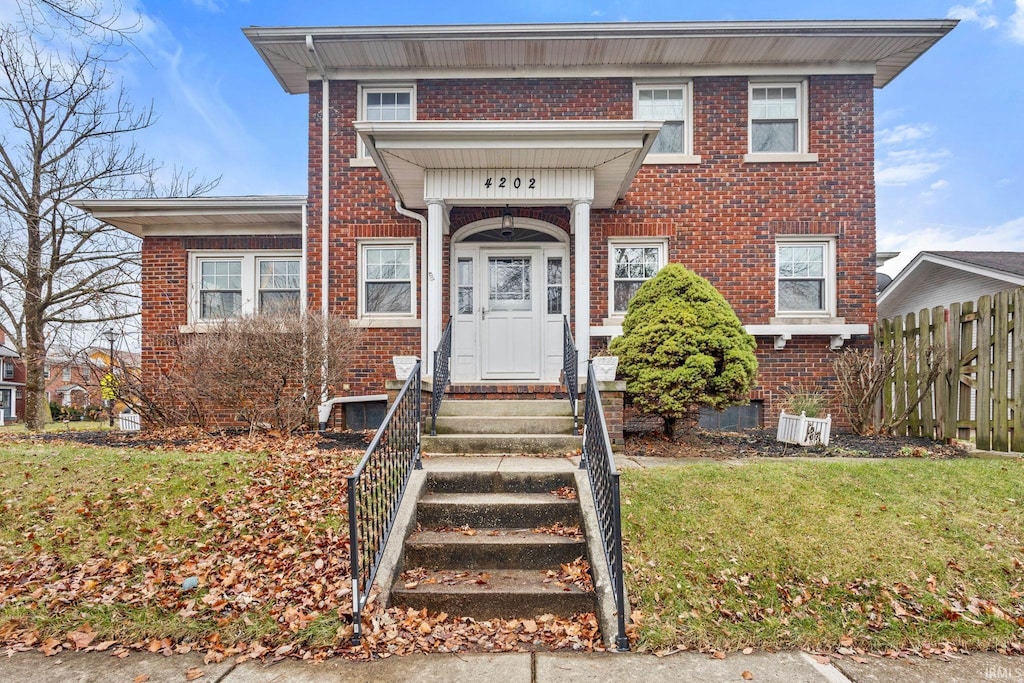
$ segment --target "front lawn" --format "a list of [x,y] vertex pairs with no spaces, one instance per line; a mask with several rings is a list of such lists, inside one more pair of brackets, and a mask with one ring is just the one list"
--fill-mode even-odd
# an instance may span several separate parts
[[896,460],[888,462],[753,462],[737,467],[697,463],[682,467],[627,471],[622,474],[623,520],[629,589],[636,614],[640,646],[657,651],[684,648],[724,650],[744,647],[883,650],[941,646],[980,649],[1007,647],[1024,640],[1024,464],[1019,460],[966,460]]

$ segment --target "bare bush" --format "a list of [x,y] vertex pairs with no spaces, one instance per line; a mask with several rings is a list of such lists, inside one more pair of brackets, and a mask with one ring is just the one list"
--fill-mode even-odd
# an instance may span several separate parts
[[134,374],[126,372],[118,388],[118,398],[138,412],[148,424],[167,427],[188,424],[208,429],[224,422],[242,422],[252,431],[269,428],[290,434],[308,424],[322,399],[322,387],[340,384],[347,371],[360,334],[345,319],[312,315],[291,315],[273,314],[251,316],[220,322],[198,334],[178,335],[166,340],[172,349],[170,361],[159,373]]
[[[902,346],[884,349],[846,349],[833,360],[842,402],[853,429],[857,434],[866,435],[891,434],[910,417],[926,397],[940,374],[946,352],[944,348],[933,345],[923,347],[919,342],[909,341]],[[906,407],[899,412],[880,410],[880,401],[887,387],[896,392],[906,392]],[[905,363],[918,365],[919,369],[915,383],[908,380],[902,385],[891,385],[897,366]]]

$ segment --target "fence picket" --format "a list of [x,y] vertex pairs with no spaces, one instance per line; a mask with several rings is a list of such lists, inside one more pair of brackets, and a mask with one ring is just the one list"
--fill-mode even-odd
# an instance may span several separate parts
[[1013,318],[1010,330],[1012,337],[1010,348],[1013,377],[1011,384],[1011,393],[1010,408],[1012,412],[1010,427],[1012,431],[1011,450],[1018,452],[1024,452],[1024,288],[1019,288],[1013,291],[1009,305]]
[[[920,313],[918,323],[919,330],[917,348],[916,361],[918,372],[918,387],[927,378],[929,367],[929,351],[932,347],[933,341],[933,327],[929,309],[922,309]],[[932,407],[935,393],[935,383],[926,388],[924,396],[915,412],[920,413],[920,422],[919,435],[935,439],[935,426]]]
[[[945,352],[941,358],[940,373],[933,387],[933,400],[934,418],[932,438],[939,439],[947,438],[948,424],[948,398],[950,390],[949,376],[950,376],[949,356]],[[941,306],[936,306],[931,313],[934,343],[938,349],[947,349],[949,341],[945,307]]]
[[[895,370],[893,411],[895,415],[903,415],[906,409],[907,399],[907,393],[906,388],[908,384],[906,374],[906,349],[903,317],[899,317],[894,320],[892,339],[893,347],[897,354]],[[896,429],[898,435],[907,435],[909,431],[909,425],[905,422]],[[908,314],[909,319],[913,314]]]
[[1009,339],[1009,291],[997,292],[993,299],[994,317],[992,332],[993,387],[992,396],[992,426],[993,434],[990,448],[999,451],[1009,450],[1009,408],[1008,401],[1009,387],[1008,383],[1009,375],[1008,359],[1009,348],[1005,341]]
[[960,320],[959,402],[958,427],[964,429],[964,438],[970,438],[975,428],[976,415],[972,415],[973,398],[976,392],[977,356],[977,347],[975,340],[976,315],[973,302],[963,302]]
[[992,381],[991,347],[992,341],[992,296],[984,295],[978,300],[977,339],[976,412],[976,444],[980,450],[990,450],[992,446],[992,417],[991,413]]

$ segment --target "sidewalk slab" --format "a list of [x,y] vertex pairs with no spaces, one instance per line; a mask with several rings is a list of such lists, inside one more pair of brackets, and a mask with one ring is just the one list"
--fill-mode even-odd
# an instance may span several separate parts
[[1024,658],[1008,656],[984,652],[959,657],[950,661],[942,661],[937,659],[905,658],[898,659],[867,657],[867,663],[860,664],[849,659],[834,660],[834,664],[854,683],[931,683],[935,682],[950,683],[976,683],[987,681],[1006,683],[1024,683]]
[[106,683],[117,680],[131,683],[139,677],[148,676],[148,683],[181,683],[186,680],[186,672],[194,668],[200,669],[204,675],[197,679],[201,683],[211,683],[217,681],[233,667],[230,659],[220,664],[205,665],[201,654],[163,656],[146,652],[133,652],[123,659],[104,653],[62,653],[49,658],[37,652],[25,652],[6,657],[0,656],[0,680],[21,683]]
[[828,677],[798,652],[731,654],[721,661],[706,654],[684,652],[662,658],[641,654],[579,654],[537,653],[536,658],[536,683],[593,683],[597,681],[621,680],[626,681],[641,680],[645,683],[705,683],[723,681],[744,682],[743,672],[750,672],[752,681],[759,683],[830,683],[836,679]]
[[[234,669],[219,683],[371,683],[383,681],[401,681],[405,683],[432,683],[438,681],[499,681],[503,683],[531,683],[531,655],[527,653],[510,654],[437,654],[401,656],[367,662],[356,662],[339,659],[318,663],[289,660],[267,666],[256,662],[245,662]],[[199,683],[204,681],[217,679],[200,679]]]

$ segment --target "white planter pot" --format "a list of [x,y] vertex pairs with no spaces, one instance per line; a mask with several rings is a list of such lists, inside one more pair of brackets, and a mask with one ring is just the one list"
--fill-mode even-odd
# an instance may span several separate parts
[[830,438],[831,416],[824,418],[811,418],[802,413],[798,415],[788,414],[782,411],[779,418],[777,433],[777,441],[804,446],[812,446],[816,445],[827,446]]
[[404,380],[408,378],[415,365],[419,360],[419,357],[415,356],[393,356],[393,362],[397,379]]
[[596,381],[615,381],[617,367],[619,359],[617,356],[596,356],[592,360]]

